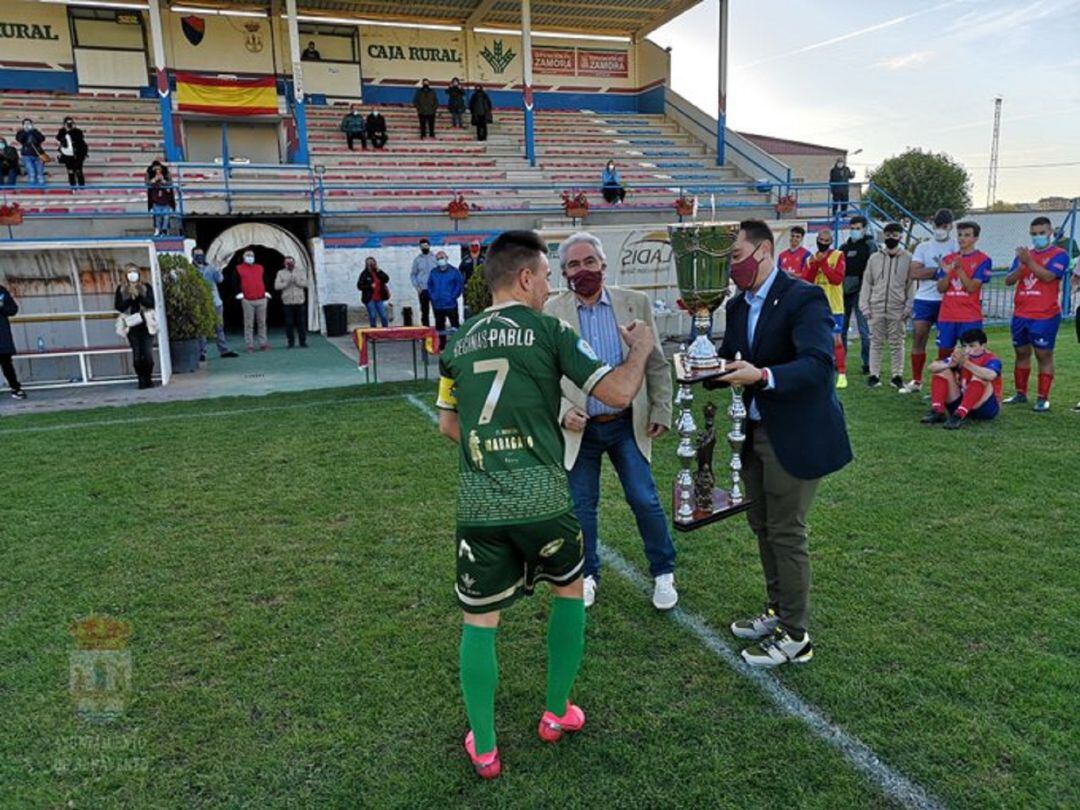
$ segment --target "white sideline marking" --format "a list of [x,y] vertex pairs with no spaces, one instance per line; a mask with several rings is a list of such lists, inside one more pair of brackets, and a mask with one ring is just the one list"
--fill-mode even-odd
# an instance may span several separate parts
[[5,429],[0,429],[0,436],[27,433],[41,433],[99,427],[118,426],[168,421],[179,421],[244,414],[260,413],[293,410],[333,405],[354,404],[369,401],[381,401],[406,398],[404,393],[351,398],[319,400],[281,405],[245,407],[203,412],[155,416],[133,417],[47,425]]
[[[873,783],[889,798],[906,807],[921,810],[942,810],[945,806],[920,786],[887,765],[864,743],[835,724],[819,709],[782,684],[767,671],[750,667],[741,658],[700,616],[678,607],[667,612],[674,622],[697,638],[705,648],[717,655],[730,669],[754,683],[779,710],[803,723],[814,735],[840,751],[849,764]],[[614,550],[601,545],[600,554],[606,564],[643,594],[651,595],[651,587],[647,578]],[[405,398],[433,422],[438,423],[438,415],[433,407],[410,393]]]

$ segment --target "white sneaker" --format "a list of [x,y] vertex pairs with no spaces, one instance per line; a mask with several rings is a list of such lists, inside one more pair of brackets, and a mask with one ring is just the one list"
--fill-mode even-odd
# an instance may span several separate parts
[[763,613],[753,618],[734,622],[730,627],[732,634],[739,638],[753,640],[765,638],[773,634],[779,623],[779,619],[773,609],[767,607]]
[[594,604],[598,585],[596,579],[592,576],[586,576],[584,579],[584,604],[585,608],[589,608]]
[[922,387],[921,381],[912,380],[899,389],[899,393],[908,394],[921,391]]
[[813,658],[813,650],[808,632],[803,634],[802,640],[796,641],[779,625],[771,636],[743,650],[741,654],[744,661],[751,666],[774,667],[787,663],[806,663]]
[[655,608],[659,610],[669,610],[677,604],[678,600],[678,595],[674,583],[674,575],[671,573],[659,575],[655,578],[654,591],[652,600]]

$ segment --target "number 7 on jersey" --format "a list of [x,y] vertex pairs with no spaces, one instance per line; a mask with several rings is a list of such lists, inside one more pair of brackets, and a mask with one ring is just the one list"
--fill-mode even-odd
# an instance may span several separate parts
[[494,372],[495,376],[478,420],[479,425],[490,423],[510,370],[509,360],[505,357],[473,362],[473,373],[477,374]]

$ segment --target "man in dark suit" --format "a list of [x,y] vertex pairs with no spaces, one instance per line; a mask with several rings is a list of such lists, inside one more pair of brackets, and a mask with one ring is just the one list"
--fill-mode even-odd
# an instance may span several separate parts
[[742,456],[746,495],[753,503],[747,513],[750,526],[757,536],[768,601],[764,614],[731,624],[736,637],[757,641],[741,653],[750,665],[768,666],[809,661],[814,653],[807,630],[810,574],[806,520],[822,477],[845,466],[852,458],[843,412],[835,393],[832,313],[822,290],[779,271],[775,266],[773,233],[762,220],[742,221],[732,256],[731,278],[742,292],[726,305],[726,329],[719,354],[729,360],[725,375],[704,385],[710,388],[741,384],[748,413],[747,439]]

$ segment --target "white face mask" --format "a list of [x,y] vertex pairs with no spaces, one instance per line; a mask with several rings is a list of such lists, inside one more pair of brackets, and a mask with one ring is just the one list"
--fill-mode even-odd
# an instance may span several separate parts
[[31,131],[33,127],[31,123],[25,123],[22,128],[26,131]]
[[933,231],[934,240],[939,241],[946,241],[949,237],[949,230],[942,228],[935,228]]
[[135,271],[129,271],[127,274],[127,278],[129,282],[134,283],[138,282],[139,278],[139,273]]
[[254,264],[254,256],[250,254],[246,254],[243,258],[245,264]]

